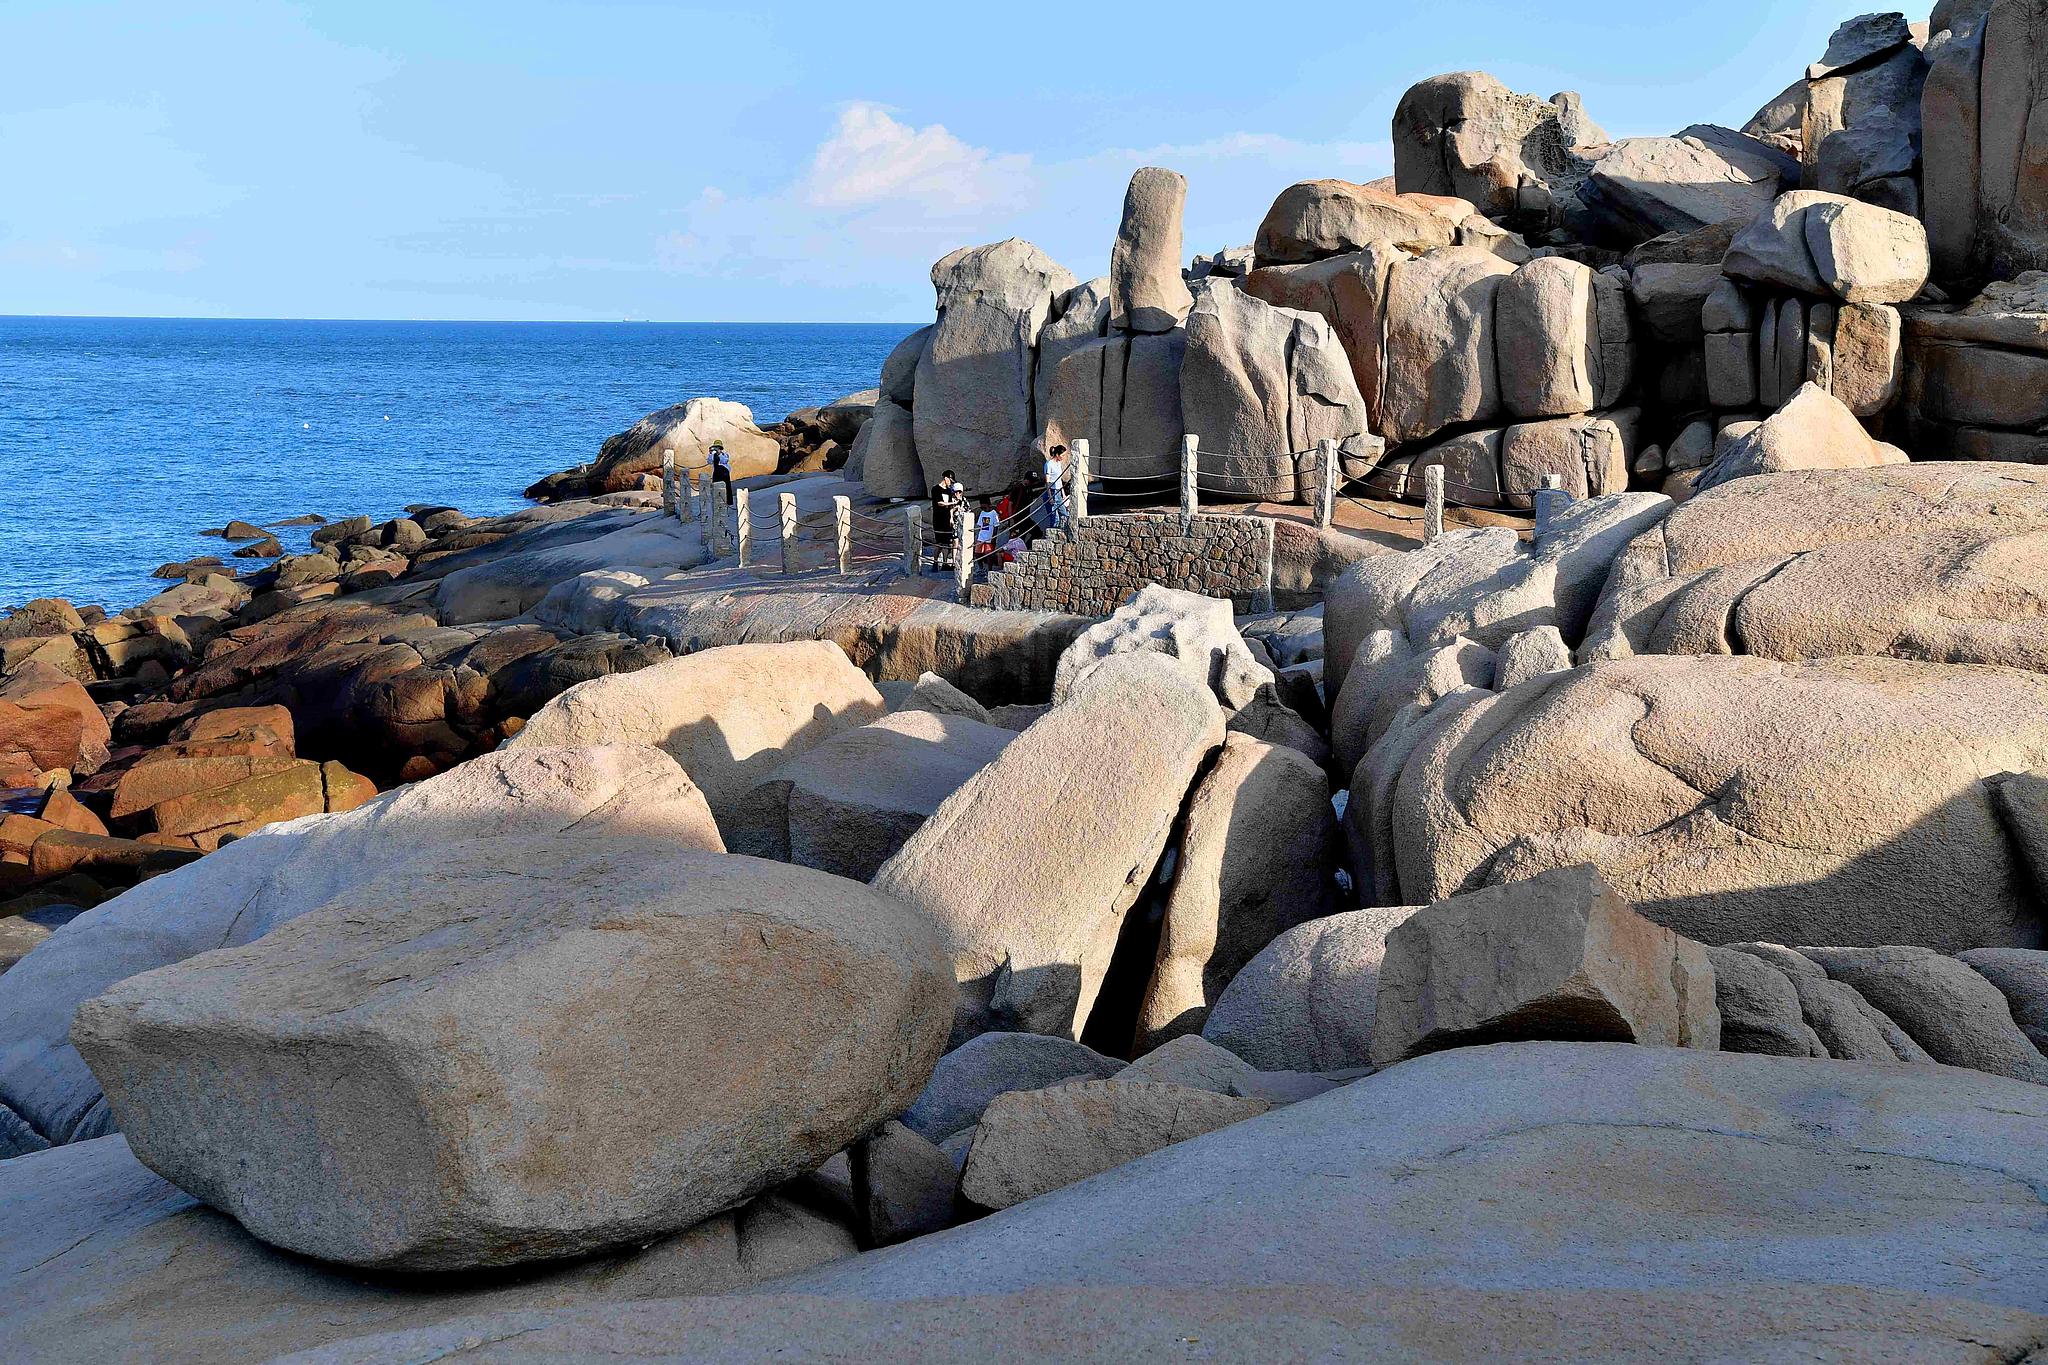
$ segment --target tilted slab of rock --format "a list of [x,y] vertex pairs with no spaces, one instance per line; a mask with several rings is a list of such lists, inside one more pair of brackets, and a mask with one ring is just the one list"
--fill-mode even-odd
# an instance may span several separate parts
[[1278,936],[1234,976],[1207,1017],[1201,1036],[1265,1070],[1332,1071],[1371,1065],[1370,1045],[1378,996],[1378,981],[1388,933],[1420,908],[1410,906],[1374,908],[1342,913],[1303,923]]
[[1846,405],[1820,385],[1806,382],[1786,399],[1783,406],[1756,428],[1730,443],[1695,479],[1692,486],[1695,494],[1744,477],[1798,470],[1825,469],[1859,469],[1908,463],[1906,452],[1871,437]]
[[1583,660],[1643,654],[1749,654],[1787,660],[1857,654],[2048,669],[2048,469],[2008,464],[1918,462],[1864,471],[1797,471],[1738,479],[1692,498],[1665,520],[1645,530],[1616,558],[1579,657]]
[[87,1363],[127,1357],[189,1365],[269,1358],[367,1333],[421,1328],[467,1314],[559,1308],[728,1292],[858,1253],[848,1229],[786,1194],[770,1193],[651,1245],[492,1282],[372,1278],[277,1252],[138,1163],[115,1135],[0,1165],[0,1216],[10,1233],[0,1244],[0,1312],[17,1344],[33,1343],[38,1361]]
[[491,754],[380,797],[348,813],[316,816],[261,830],[173,872],[152,878],[73,920],[0,978],[0,1034],[11,1041],[0,1057],[0,1097],[54,1143],[98,1136],[112,1128],[100,1088],[68,1040],[78,1005],[128,977],[219,948],[244,945],[365,879],[419,864],[430,866],[469,843],[502,844],[507,861],[525,840],[575,830],[594,840],[639,835],[658,837],[679,848],[722,849],[719,835],[700,791],[671,759],[650,747],[533,748]]
[[1442,900],[1410,915],[1387,934],[1370,1045],[1375,1066],[1447,1048],[1526,1039],[1607,1040],[1676,1047],[1719,1048],[1720,1027],[1712,967],[1703,947],[1637,915],[1589,867],[1552,870],[1525,881]]
[[1012,742],[997,759],[956,790],[878,873],[873,885],[927,913],[940,928],[960,985],[952,1042],[994,1028],[1078,1036],[1094,1006],[1125,918],[1156,866],[1199,764],[1224,739],[1223,715],[1204,681],[1193,680],[1172,660],[1143,652],[1110,658],[1092,669],[1067,698]]
[[2048,753],[2048,677],[2016,670],[1850,657],[1788,664],[1750,658],[1647,656],[1584,666],[1549,683],[1486,697],[1423,740],[1403,766],[1390,817],[1402,899],[1421,901],[1524,878],[1549,868],[1588,863],[1646,916],[1705,943],[1742,939],[1960,948],[2039,945],[2042,933],[2036,888],[2016,859],[1986,778],[2041,766]]
[[1778,148],[1752,137],[1712,125],[1693,125],[1670,137],[1625,138],[1602,151],[1577,192],[1585,217],[1583,227],[1591,236],[1626,246],[1664,233],[1687,232],[1736,219],[1747,220],[1767,208],[1783,190],[1797,186],[1802,174],[1798,163]]
[[1034,1090],[1077,1077],[1099,1079],[1116,1074],[1125,1065],[1069,1039],[1031,1033],[991,1032],[979,1034],[941,1056],[924,1090],[902,1117],[906,1127],[936,1143],[975,1126],[989,1103],[999,1095],[1013,1091]]
[[911,1338],[933,1354],[1038,1356],[1078,1339],[1111,1356],[1142,1357],[1181,1337],[1229,1358],[1414,1358],[1422,1341],[1437,1356],[1595,1361],[1814,1355],[1816,1341],[1851,1358],[2022,1356],[2048,1331],[2048,1258],[2040,1243],[2038,1190],[2048,1179],[2048,1090],[1965,1070],[1869,1066],[1610,1044],[1542,1043],[1455,1050],[1411,1061],[1302,1104],[1205,1136],[935,1238],[791,1279],[768,1294],[498,1316],[365,1341],[311,1359],[365,1364],[482,1350],[497,1360],[542,1361],[599,1354],[746,1358],[890,1355]]
[[1259,687],[1273,685],[1273,673],[1255,658],[1237,629],[1230,601],[1149,582],[1109,617],[1083,631],[1061,655],[1052,693],[1055,703],[1065,700],[1090,672],[1106,660],[1138,652],[1157,654],[1170,660],[1193,681],[1208,687],[1222,706],[1234,710],[1248,705]]
[[960,1198],[985,1209],[1003,1209],[1098,1174],[1155,1151],[1266,1112],[1266,1103],[1186,1086],[1116,1079],[1070,1083],[1036,1091],[1014,1092],[997,1097],[982,1115],[960,1179]]
[[1280,933],[1335,910],[1336,828],[1323,769],[1298,752],[1235,733],[1228,735],[1213,764],[1196,785],[1183,818],[1178,857],[1161,924],[1157,952],[1139,1008],[1135,1047],[1142,1050],[1166,1038],[1200,1031],[1210,1007],[1241,968]]
[[676,758],[704,794],[715,816],[730,821],[750,788],[779,765],[843,730],[878,720],[886,710],[879,693],[836,643],[817,640],[710,648],[630,673],[595,679],[568,689],[534,714],[511,743],[513,748],[578,744],[650,744]]
[[1377,241],[1416,251],[1454,244],[1458,225],[1477,211],[1473,205],[1449,195],[1393,193],[1377,186],[1327,179],[1300,182],[1283,190],[1270,207],[1257,232],[1253,249],[1258,267],[1305,263],[1360,250]]
[[681,1230],[818,1164],[914,1098],[941,1050],[953,985],[930,927],[912,910],[856,883],[804,868],[676,847],[664,839],[591,839],[579,831],[501,847],[474,843],[347,888],[257,941],[131,978],[81,1007],[72,1031],[139,1160],[275,1244],[324,1260],[389,1269],[457,1270],[571,1256]]
[[985,722],[918,709],[885,716],[871,724],[843,730],[774,769],[738,801],[727,846],[735,852],[789,861],[865,882],[871,878],[954,790],[995,759],[1017,734]]
[[1926,233],[1917,219],[1840,195],[1814,190],[1794,190],[1783,195],[1735,236],[1722,265],[1728,275],[1768,286],[1855,303],[1896,304],[1912,299],[1926,282],[1929,269]]

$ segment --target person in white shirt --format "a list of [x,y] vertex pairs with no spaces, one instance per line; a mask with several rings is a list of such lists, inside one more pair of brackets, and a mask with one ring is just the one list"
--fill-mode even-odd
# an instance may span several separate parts
[[1066,476],[1065,445],[1054,445],[1050,450],[1044,464],[1043,475],[1045,483],[1045,505],[1048,518],[1048,529],[1056,530],[1063,526],[1066,518],[1066,491],[1064,485]]
[[976,554],[980,556],[992,553],[994,546],[994,536],[999,523],[998,516],[992,507],[986,507],[976,516],[975,523]]

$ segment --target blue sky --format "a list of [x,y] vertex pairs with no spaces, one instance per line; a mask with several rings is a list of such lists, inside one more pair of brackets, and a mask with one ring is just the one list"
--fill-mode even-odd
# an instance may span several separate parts
[[179,3],[9,0],[0,5],[0,312],[220,316],[741,321],[916,320],[930,313],[929,262],[954,246],[1021,234],[1084,276],[1105,271],[1124,181],[1138,164],[1166,164],[1189,175],[1189,251],[1246,243],[1275,192],[1312,175],[1365,180],[1391,171],[1387,121],[1403,88],[1432,72],[1479,67],[1532,94],[1576,88],[1612,135],[1668,132],[1695,120],[1738,124],[1821,54],[1828,32],[1854,8],[1780,3],[1485,3],[1473,0],[1315,7],[1232,4],[781,5],[757,14],[656,4]]

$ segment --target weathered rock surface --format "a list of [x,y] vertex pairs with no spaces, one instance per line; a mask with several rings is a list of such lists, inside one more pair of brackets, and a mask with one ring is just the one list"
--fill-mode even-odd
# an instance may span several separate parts
[[708,463],[710,443],[722,440],[736,479],[775,473],[780,449],[776,441],[755,425],[752,412],[745,405],[718,398],[700,397],[647,415],[629,429],[605,440],[590,476],[592,491],[608,493],[640,488],[645,477],[660,473],[664,452],[673,452],[678,468],[703,467]]
[[1178,859],[1160,927],[1158,948],[1138,1014],[1136,1046],[1141,1051],[1169,1037],[1201,1031],[1208,1012],[1240,969],[1282,932],[1335,911],[1336,827],[1322,768],[1297,751],[1232,732],[1195,788],[1183,817]]
[[1234,976],[1208,1015],[1201,1035],[1258,1067],[1268,1070],[1330,1071],[1371,1065],[1370,1046],[1377,1002],[1379,973],[1389,931],[1417,911],[1417,906],[1368,908],[1307,921],[1278,936]]
[[1858,654],[2048,670],[2048,642],[2039,625],[2048,609],[2048,472],[2032,466],[1972,462],[1919,462],[1867,470],[1798,471],[1737,479],[1694,497],[1660,523],[1645,530],[1616,558],[1580,656],[1582,660],[1645,654],[1745,653],[1787,660]]
[[2048,1053],[2048,954],[2038,950],[2003,948],[1978,948],[1958,954],[1958,958],[1992,983],[2005,998],[2014,1022],[2039,1050]]
[[1407,917],[1387,934],[1371,1041],[1371,1059],[1377,1066],[1445,1048],[1523,1039],[1612,1040],[1659,1046],[1718,1048],[1720,1028],[1712,967],[1702,946],[1642,918],[1607,887],[1593,868],[1553,870],[1524,881],[1437,902]]
[[987,1354],[993,1338],[1027,1355],[1079,1338],[1108,1353],[1139,1357],[1180,1336],[1227,1357],[1414,1356],[1420,1340],[1437,1354],[1594,1360],[1813,1354],[1817,1340],[1856,1358],[2024,1355],[2047,1329],[2048,1262],[2039,1243],[2037,1187],[2048,1180],[2048,1090],[1981,1074],[1614,1045],[1550,1043],[1463,1049],[1415,1060],[1310,1101],[1145,1158],[1106,1176],[910,1246],[794,1279],[768,1295],[490,1317],[353,1345],[324,1358],[357,1362],[416,1360],[473,1340],[498,1358],[535,1361],[590,1354],[871,1357],[899,1349],[907,1334],[940,1354]]
[[1525,878],[1545,869],[1590,862],[1643,915],[1708,944],[1744,939],[1943,948],[2038,945],[2042,932],[2033,881],[2015,857],[1985,778],[2040,766],[2048,753],[2048,680],[2016,670],[1847,657],[1783,664],[1759,659],[1649,656],[1582,667],[1549,684],[1483,698],[1420,743],[1402,769],[1391,816],[1401,898],[1420,901]]
[[1799,950],[1837,980],[1846,983],[1895,1022],[1936,1061],[2048,1085],[2048,1060],[2017,1027],[2003,994],[1967,963],[1928,949],[1892,946],[1860,948],[1807,947]]
[[958,1174],[951,1159],[937,1146],[899,1122],[891,1121],[850,1149],[856,1207],[866,1245],[873,1247],[887,1246],[945,1228],[952,1223]]
[[1694,494],[1737,479],[1763,474],[1815,469],[1861,469],[1907,462],[1906,453],[1891,445],[1872,439],[1845,404],[1817,384],[1805,383],[1764,423],[1731,443],[1693,481]]
[[1334,180],[1300,182],[1280,192],[1258,229],[1253,250],[1259,266],[1302,264],[1363,249],[1376,241],[1416,251],[1455,244],[1457,224],[1474,212],[1472,204],[1458,202],[1449,192],[1422,194],[1391,193],[1379,187]]
[[1491,253],[1474,247],[1447,247],[1392,264],[1384,308],[1384,375],[1378,431],[1396,442],[1421,438],[1454,424],[1487,422],[1501,413],[1501,390],[1493,332],[1496,296],[1515,267]]
[[1036,1090],[1073,1078],[1103,1079],[1118,1073],[1124,1065],[1069,1039],[1034,1033],[990,1032],[977,1035],[940,1058],[922,1093],[903,1115],[904,1126],[936,1143],[975,1126],[989,1103],[998,1096],[1013,1091]]
[[1004,1028],[1078,1036],[1093,1009],[1125,918],[1154,870],[1196,770],[1223,738],[1223,717],[1206,684],[1189,679],[1176,662],[1138,652],[1102,662],[1055,708],[952,794],[876,875],[873,885],[925,912],[939,927],[961,984],[951,1040],[957,1045],[978,1032]]
[[960,1198],[984,1209],[1003,1209],[1098,1174],[1155,1151],[1266,1112],[1266,1103],[1185,1086],[1115,1080],[1068,1083],[1037,1091],[1009,1093],[996,1098],[982,1115],[960,1181]]
[[512,747],[645,743],[662,749],[685,768],[721,821],[731,821],[750,788],[780,765],[843,730],[879,720],[886,710],[879,693],[837,644],[821,640],[707,649],[633,672],[595,679],[570,688],[533,715],[512,742]]
[[1559,96],[1550,101],[1515,93],[1485,72],[1469,71],[1431,77],[1409,88],[1396,107],[1393,122],[1395,183],[1402,191],[1462,197],[1490,216],[1506,215],[1523,208],[1522,191],[1527,187],[1567,189],[1585,174],[1585,161],[1572,150],[1579,145],[1606,141],[1605,134],[1585,119],[1576,96]]
[[251,834],[184,868],[149,880],[71,921],[0,979],[0,1034],[10,1041],[0,1056],[0,1098],[53,1143],[98,1136],[112,1127],[100,1089],[68,1038],[77,1007],[123,979],[211,950],[243,945],[374,875],[398,876],[415,864],[431,867],[471,843],[502,844],[507,863],[526,842],[575,830],[592,840],[645,835],[679,848],[723,848],[701,793],[674,762],[654,749],[625,747],[570,749],[536,747],[486,756],[338,815],[314,816]]
[[793,862],[865,883],[953,792],[1000,754],[1016,733],[985,722],[923,710],[905,710],[835,734],[775,768],[739,798],[733,809],[728,845],[731,851]]
[[1783,195],[1736,235],[1722,264],[1725,274],[1764,285],[1853,303],[1896,304],[1912,299],[1926,282],[1929,271],[1926,232],[1913,217],[1818,190],[1794,190]]
[[80,1007],[72,1031],[138,1158],[274,1244],[345,1265],[417,1270],[471,1269],[579,1254],[678,1231],[815,1166],[916,1096],[942,1047],[951,982],[931,930],[909,909],[844,878],[647,839],[592,840],[580,831],[505,847],[475,842],[347,888],[254,942],[133,977]]
[[1255,658],[1237,629],[1229,601],[1148,582],[1133,598],[1104,620],[1082,632],[1061,655],[1052,693],[1055,703],[1062,701],[1105,660],[1139,652],[1157,654],[1173,661],[1189,679],[1209,688],[1221,705],[1233,711],[1249,704],[1260,686],[1274,683],[1273,672]]
[[1058,297],[1076,284],[1073,276],[1029,243],[1013,237],[1000,243],[957,250],[934,264],[931,276],[937,295],[938,319],[915,370],[914,443],[927,488],[952,468],[972,493],[993,492],[1017,484],[1025,474],[1035,427],[1033,416],[1033,349]]
[[1708,947],[1705,951],[1714,971],[1715,993],[1721,1028],[1720,1046],[1726,1051],[1797,1057],[1825,1057],[1830,1054],[1804,1017],[1799,993],[1784,972],[1761,957],[1731,948]]
[[1320,315],[1270,305],[1227,282],[1205,281],[1197,287],[1195,304],[1188,317],[1186,350],[1180,373],[1182,414],[1187,430],[1199,436],[1211,459],[1199,468],[1204,493],[1239,500],[1308,501],[1316,486],[1308,474],[1317,441],[1327,438],[1343,441],[1371,429],[1350,361],[1329,322]]
[[96,770],[107,758],[110,728],[90,694],[74,678],[44,663],[31,660],[0,679],[0,787],[40,786],[43,772],[62,770],[84,775]]
[[1133,175],[1127,190],[1110,264],[1114,300],[1110,325],[1136,333],[1161,333],[1173,330],[1185,319],[1193,299],[1182,276],[1182,219],[1187,187],[1186,177],[1159,167],[1143,167]]
[[1665,233],[1688,232],[1735,219],[1747,220],[1768,207],[1783,190],[1797,187],[1802,175],[1798,163],[1775,146],[1731,130],[1710,125],[1694,125],[1673,136],[1628,138],[1611,145],[1599,157],[1578,189],[1589,232],[1616,245],[1631,245]]
[[367,1333],[422,1328],[466,1314],[581,1307],[731,1291],[852,1255],[859,1250],[849,1230],[783,1194],[769,1194],[647,1247],[549,1268],[497,1284],[374,1279],[278,1253],[138,1163],[117,1135],[0,1165],[0,1208],[10,1232],[0,1247],[0,1309],[16,1345],[29,1345],[40,1362],[89,1362],[145,1358],[184,1365],[269,1358]]

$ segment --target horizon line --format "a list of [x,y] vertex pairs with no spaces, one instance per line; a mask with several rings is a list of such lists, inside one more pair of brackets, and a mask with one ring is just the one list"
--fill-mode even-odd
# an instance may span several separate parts
[[172,321],[442,323],[469,325],[576,325],[599,326],[641,325],[670,326],[920,326],[926,323],[910,320],[842,320],[814,319],[770,320],[693,320],[634,318],[453,318],[447,317],[289,316],[92,313],[0,313],[0,321],[15,320]]

